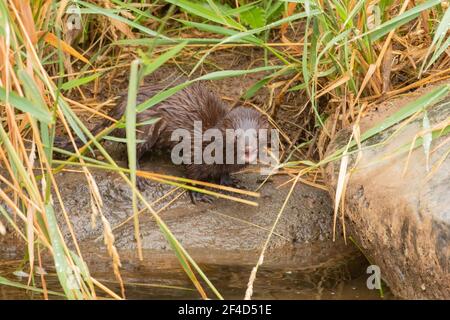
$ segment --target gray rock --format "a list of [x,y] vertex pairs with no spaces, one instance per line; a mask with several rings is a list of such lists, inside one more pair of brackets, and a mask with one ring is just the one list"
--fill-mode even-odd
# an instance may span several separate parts
[[[415,135],[422,130],[422,114],[417,119],[403,127],[399,123],[363,143],[363,148],[384,141],[381,145],[369,148],[363,151],[360,161],[355,165],[356,154],[350,157],[348,169],[353,169],[345,194],[345,209],[346,221],[351,233],[372,261],[381,268],[382,277],[387,283],[394,294],[404,298],[419,299],[433,298],[450,299],[450,276],[449,272],[450,256],[450,159],[448,155],[449,134],[431,142],[430,172],[426,168],[426,157],[422,146],[413,150],[408,162],[408,147],[404,153],[399,153],[400,148],[411,143]],[[421,90],[402,98],[380,104],[361,121],[361,133],[407,104],[437,87],[433,86]],[[450,98],[448,97],[428,110],[431,126],[450,118]],[[326,166],[327,182],[334,198],[340,165],[340,160]],[[349,130],[342,130],[331,144],[327,153],[330,154],[346,144],[350,135]],[[396,131],[395,136],[387,140]]]

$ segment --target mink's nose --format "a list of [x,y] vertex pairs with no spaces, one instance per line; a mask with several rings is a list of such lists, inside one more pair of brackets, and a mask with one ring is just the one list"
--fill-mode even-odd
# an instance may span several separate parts
[[257,149],[254,148],[250,146],[245,146],[244,150],[245,158],[245,162],[248,163],[252,163],[256,161],[257,157]]

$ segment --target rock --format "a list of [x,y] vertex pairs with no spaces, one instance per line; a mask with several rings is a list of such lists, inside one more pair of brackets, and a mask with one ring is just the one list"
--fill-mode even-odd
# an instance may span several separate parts
[[[413,150],[408,162],[408,147],[404,153],[395,153],[401,147],[411,142],[415,135],[422,130],[423,115],[419,115],[416,119],[402,128],[402,124],[398,124],[371,138],[363,144],[363,148],[386,140],[383,144],[364,150],[349,179],[345,194],[345,206],[346,226],[356,241],[373,263],[380,267],[382,277],[396,296],[411,299],[450,299],[450,276],[449,272],[450,254],[450,175],[449,134],[432,141],[429,173],[426,167],[426,157],[422,146]],[[431,86],[401,98],[380,104],[361,120],[361,129],[362,133],[413,100],[437,87]],[[450,118],[450,96],[427,110],[431,126]],[[325,167],[327,183],[334,198],[340,165],[340,161],[335,161]],[[330,145],[327,155],[347,144],[350,135],[350,130],[342,130]],[[349,158],[348,172],[355,164],[356,153]],[[395,137],[385,140],[397,130]]]

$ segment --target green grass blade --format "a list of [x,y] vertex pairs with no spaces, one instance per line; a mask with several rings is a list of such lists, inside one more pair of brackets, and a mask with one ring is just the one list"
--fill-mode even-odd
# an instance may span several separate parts
[[[178,21],[189,27],[195,28],[203,31],[210,32],[227,36],[233,36],[239,34],[239,32],[231,29],[225,28],[220,26],[212,25],[205,23],[201,23],[184,20],[180,19],[175,19]],[[250,35],[238,40],[237,42],[243,42],[241,41],[262,45],[263,41],[252,35]],[[221,42],[224,39],[220,39]]]
[[[450,93],[450,85],[443,85],[411,102],[406,105],[398,111],[384,120],[383,122],[371,128],[363,133],[360,138],[361,142],[366,140],[385,130],[402,121],[416,113],[429,107],[433,105],[446,96]],[[342,153],[347,147],[346,145],[332,154],[335,156]],[[356,141],[352,140],[348,146],[349,149],[356,145]]]
[[[426,55],[423,61],[419,75],[420,76],[424,70],[428,69],[441,54],[447,49],[450,44],[450,39],[449,37],[441,47],[441,45],[447,34],[449,30],[450,26],[450,6],[446,11],[440,22],[438,27],[433,38],[432,44],[429,47]],[[425,66],[426,62],[430,54],[433,49],[435,50],[434,54],[428,63],[426,69]]]
[[379,39],[393,30],[403,25],[417,17],[418,17],[421,12],[428,9],[434,7],[442,2],[439,0],[429,0],[420,4],[398,16],[390,20],[383,23],[365,34],[370,36],[370,40],[373,42]]
[[150,74],[156,70],[169,60],[175,56],[186,46],[187,42],[182,42],[159,56],[154,60],[153,61],[149,61],[146,57],[143,57],[143,61],[144,65],[143,74],[145,76]]
[[[136,151],[136,104],[139,82],[139,76],[138,76],[140,61],[135,59],[131,64],[130,75],[127,104],[125,113],[126,117],[126,134],[128,158],[128,164],[130,171],[130,179],[133,187],[132,190],[132,205],[134,217],[135,237],[137,244],[138,252],[140,260],[142,260],[142,248],[141,244],[138,212],[136,191],[136,170],[137,166]],[[178,47],[181,49],[180,45],[174,48]]]
[[435,50],[434,54],[433,55],[430,59],[429,63],[427,65],[426,70],[445,52],[448,48],[450,45],[450,36],[444,43],[444,44]]
[[87,143],[86,135],[82,132],[86,132],[88,130],[81,121],[77,121],[78,119],[76,115],[73,111],[62,98],[58,98],[58,106],[60,107],[61,111],[64,115],[69,125],[76,135],[83,143]]
[[17,152],[7,134],[3,126],[0,126],[0,142],[5,148],[9,157],[10,162],[17,171],[18,176],[21,178],[25,188],[34,199],[39,199],[39,192],[35,184],[33,184],[31,179],[27,170],[24,166]]
[[115,13],[114,14],[114,10],[105,9],[94,5],[90,3],[80,0],[76,1],[85,7],[90,9],[94,13],[106,16],[124,23],[133,28],[135,28],[148,35],[158,38],[163,38],[170,41],[170,38],[162,35],[138,23],[129,20]]
[[140,104],[136,107],[137,111],[137,112],[141,112],[149,108],[166,99],[172,95],[186,87],[192,83],[194,81],[188,81],[186,82],[178,85],[166,90],[160,92],[148,100]]
[[36,119],[44,123],[49,124],[53,122],[52,114],[47,110],[45,110],[37,105],[36,105],[27,99],[20,96],[13,91],[9,91],[7,96],[6,91],[4,87],[0,87],[0,100],[6,103],[8,102],[16,108],[23,112],[26,112]]
[[251,73],[273,70],[282,68],[282,66],[270,66],[266,67],[261,67],[248,70],[226,70],[214,72],[205,75],[178,85],[160,92],[148,100],[144,102],[137,106],[137,111],[141,112],[149,108],[166,99],[172,95],[186,87],[196,81],[205,80],[215,80],[234,76],[238,76]]
[[94,74],[84,77],[76,79],[70,80],[61,85],[61,89],[64,90],[69,90],[73,88],[78,87],[82,85],[84,85],[96,79],[102,75],[101,73],[94,73]]
[[[113,136],[104,136],[102,139],[110,141],[112,141],[120,143],[127,143],[127,139],[126,138],[122,138]],[[144,140],[136,139],[136,143],[143,143],[147,140]]]
[[215,12],[207,7],[200,4],[185,0],[167,0],[165,1],[175,5],[181,8],[192,14],[223,25],[239,30],[245,30],[242,26],[231,18],[220,15]]
[[398,111],[384,120],[382,123],[372,128],[361,135],[361,142],[381,132],[402,121],[411,116],[420,110],[424,110],[428,107],[434,104],[449,94],[450,90],[450,85],[444,85],[428,93],[409,103]]
[[248,99],[252,98],[258,91],[270,81],[272,80],[273,76],[274,75],[270,75],[270,76],[264,78],[258,81],[247,90],[242,97],[242,98],[247,100]]
[[129,4],[122,1],[116,0],[112,0],[112,2],[118,5],[122,8],[126,8],[126,9],[131,11],[140,16],[147,17],[145,18],[151,19],[155,21],[159,22],[163,21],[161,19],[151,14],[147,11],[143,11],[138,9],[134,6]]
[[[0,276],[0,285],[4,285],[26,290],[39,293],[43,293],[44,291],[43,289],[37,288],[33,286],[30,286],[22,284],[21,283],[12,281]],[[49,290],[45,291],[51,295],[59,296],[61,297],[65,297],[65,295],[64,294]]]
[[212,72],[200,77],[196,79],[196,81],[201,80],[217,80],[229,77],[233,77],[240,76],[247,74],[260,72],[273,70],[278,69],[280,69],[284,66],[269,66],[265,67],[260,67],[252,69],[246,70],[227,70]]
[[53,250],[53,256],[56,270],[58,278],[66,296],[69,299],[81,299],[82,295],[79,289],[78,284],[71,268],[67,260],[66,253],[64,249],[63,242],[60,236],[58,225],[54,211],[53,207],[49,203],[45,207],[45,212],[47,220],[48,226],[48,231]]
[[[168,45],[172,45],[177,44],[182,42],[186,42],[186,44],[214,44],[218,43],[223,39],[216,39],[194,38],[172,38],[171,41],[163,39],[147,38],[140,39],[124,39],[118,40],[113,42],[112,45],[140,46],[151,46]],[[185,20],[180,20],[178,21],[182,22]],[[226,30],[230,30],[225,28],[224,28]]]
[[321,13],[322,12],[316,9],[311,11],[309,15],[305,12],[298,13],[276,21],[259,28],[257,28],[236,34],[229,37],[223,40],[221,43],[229,43],[227,42],[238,40],[250,35],[257,34],[264,31],[272,29],[285,23],[289,23],[306,17],[308,16],[313,16],[317,15]]

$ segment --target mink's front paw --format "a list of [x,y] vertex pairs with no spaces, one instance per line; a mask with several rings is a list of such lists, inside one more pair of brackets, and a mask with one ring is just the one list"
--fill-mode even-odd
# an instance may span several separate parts
[[189,191],[189,193],[191,200],[193,204],[198,204],[198,202],[203,202],[211,204],[215,199],[215,197],[202,193],[194,191]]
[[148,182],[147,179],[138,176],[137,178],[136,176],[136,185],[140,192],[144,191],[148,186]]
[[241,185],[239,180],[232,177],[228,174],[225,174],[220,177],[220,179],[219,184],[225,186],[241,189],[245,189],[246,188]]

